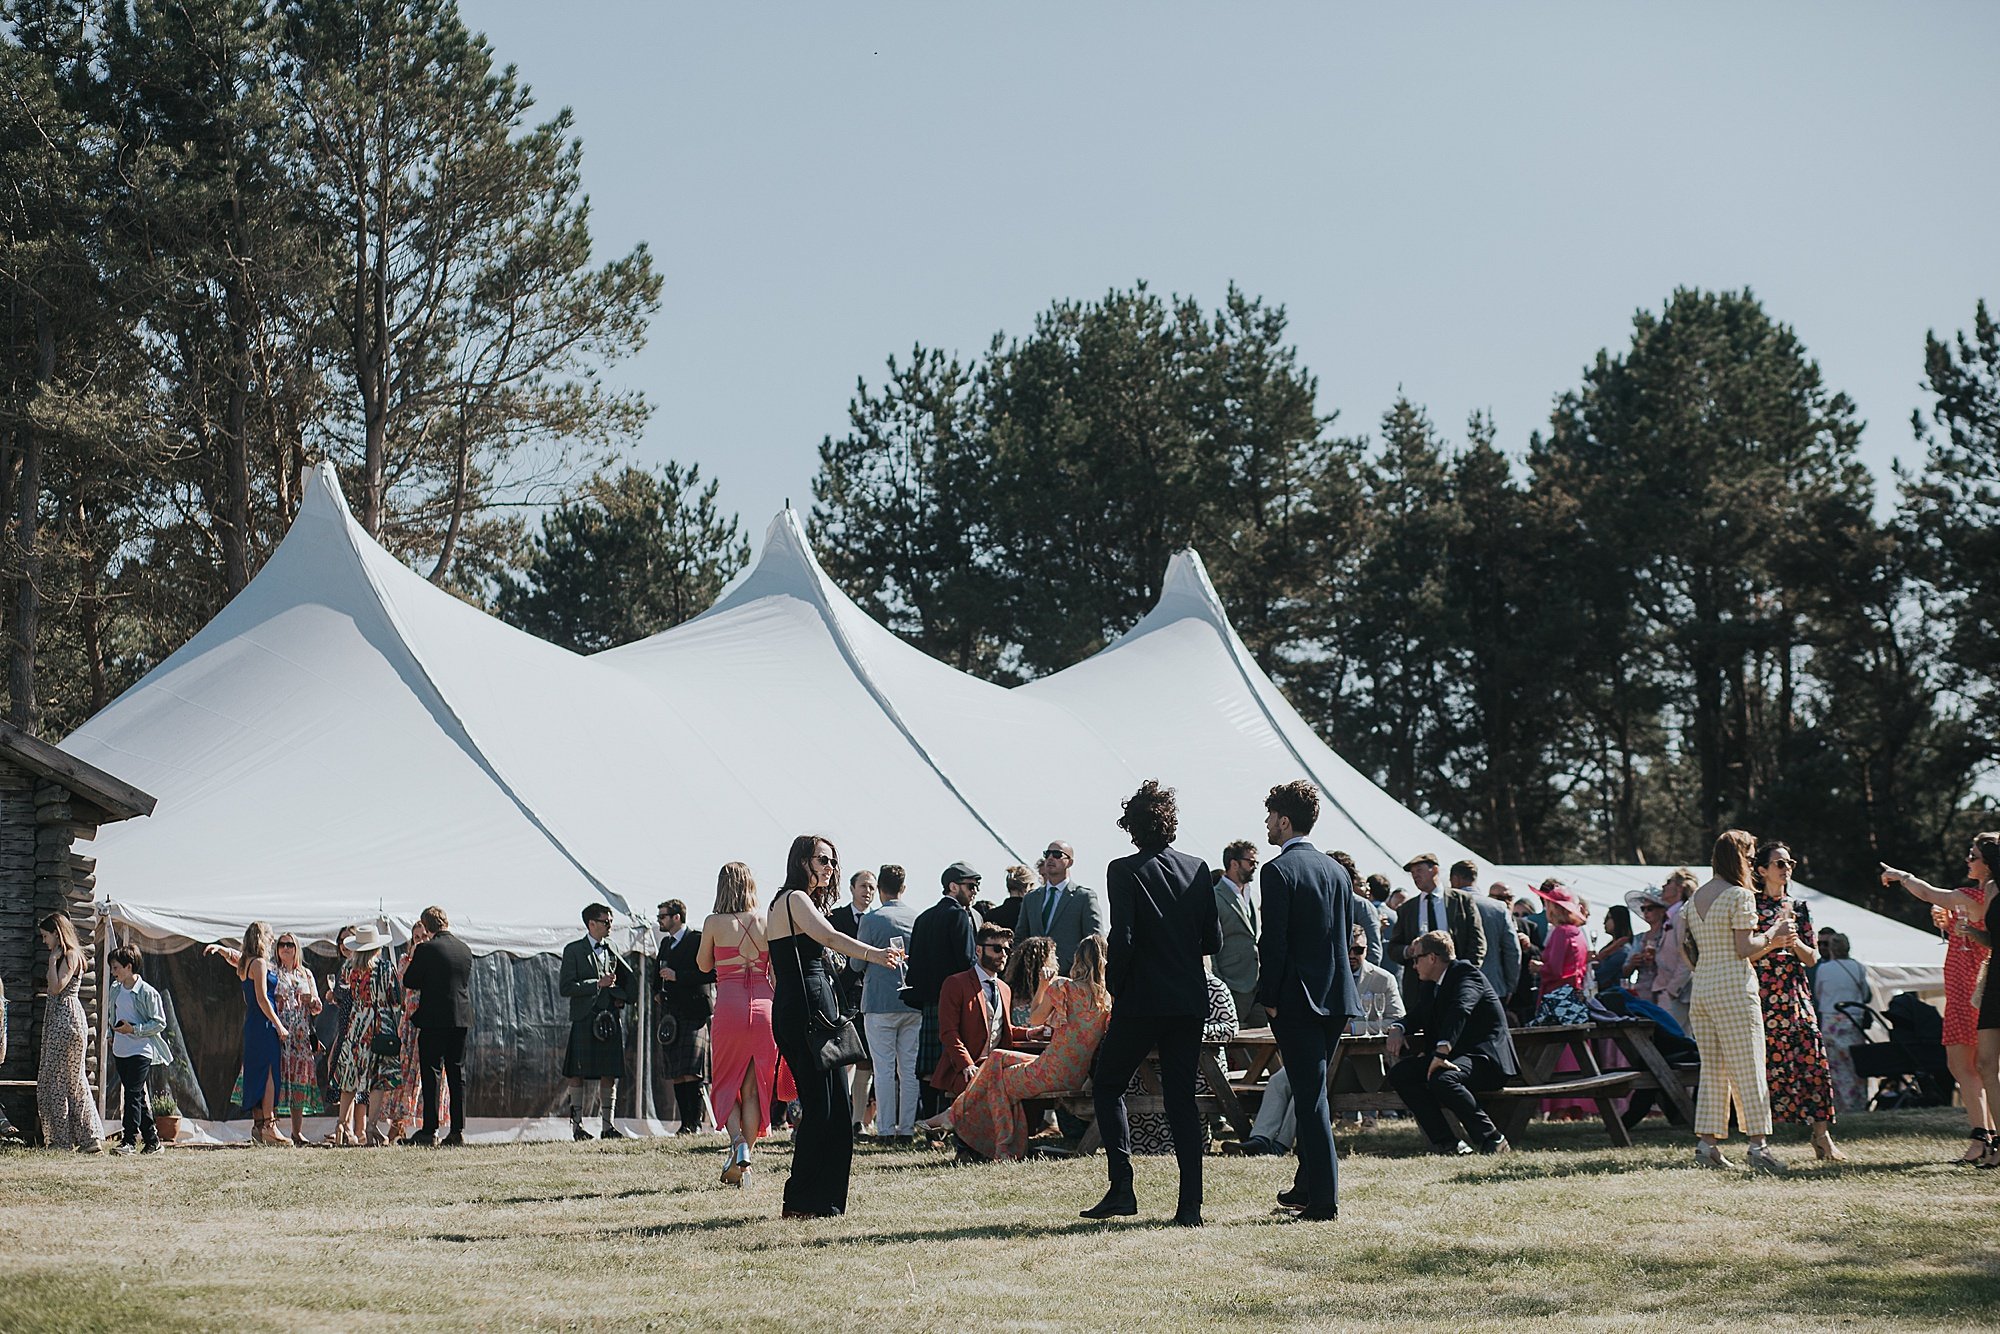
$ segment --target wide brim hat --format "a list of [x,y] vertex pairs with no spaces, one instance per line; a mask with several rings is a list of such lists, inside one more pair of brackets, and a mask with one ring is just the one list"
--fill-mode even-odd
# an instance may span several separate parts
[[339,941],[342,947],[357,954],[365,953],[382,948],[392,943],[388,937],[380,932],[373,925],[365,925],[358,928],[350,935]]
[[1626,894],[1624,901],[1628,909],[1635,917],[1641,914],[1643,907],[1647,904],[1654,904],[1664,908],[1669,906],[1660,889],[1649,887],[1631,891]]
[[1580,917],[1587,915],[1588,907],[1580,897],[1565,886],[1557,885],[1537,891],[1544,904],[1552,903],[1562,907]]

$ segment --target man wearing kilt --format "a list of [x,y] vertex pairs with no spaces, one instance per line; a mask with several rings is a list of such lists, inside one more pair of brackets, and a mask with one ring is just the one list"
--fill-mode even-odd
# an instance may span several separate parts
[[657,920],[663,938],[657,960],[657,993],[661,1003],[661,1058],[663,1074],[674,1087],[680,1135],[698,1133],[703,1123],[703,1083],[708,1073],[714,974],[699,971],[700,931],[688,927],[685,903],[672,899],[659,904]]
[[570,1111],[574,1139],[580,1141],[592,1138],[582,1125],[589,1081],[597,1082],[601,1107],[601,1139],[623,1138],[613,1125],[616,1083],[625,1073],[625,1041],[619,1009],[636,998],[636,974],[608,944],[613,912],[606,904],[594,903],[581,910],[587,936],[565,947],[559,977],[559,993],[569,999],[571,1024],[563,1071],[571,1087]]

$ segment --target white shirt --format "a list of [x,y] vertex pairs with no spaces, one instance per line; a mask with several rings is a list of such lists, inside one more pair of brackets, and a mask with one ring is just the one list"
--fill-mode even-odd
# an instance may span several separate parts
[[1306,835],[1296,835],[1282,844],[1280,850],[1280,855],[1294,845],[1306,841]]

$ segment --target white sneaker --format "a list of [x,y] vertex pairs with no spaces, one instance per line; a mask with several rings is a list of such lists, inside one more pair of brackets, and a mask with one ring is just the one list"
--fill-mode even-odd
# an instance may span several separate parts
[[129,1143],[120,1143],[112,1152],[118,1156],[134,1156],[138,1151],[134,1146]]

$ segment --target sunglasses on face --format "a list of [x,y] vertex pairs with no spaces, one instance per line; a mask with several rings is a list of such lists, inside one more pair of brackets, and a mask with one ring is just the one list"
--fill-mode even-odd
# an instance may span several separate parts
[[1048,849],[1043,855],[1043,860],[1067,860],[1067,854],[1055,849]]
[[831,867],[837,864],[836,858],[830,856],[819,854],[815,854],[812,859],[813,863],[818,865]]

